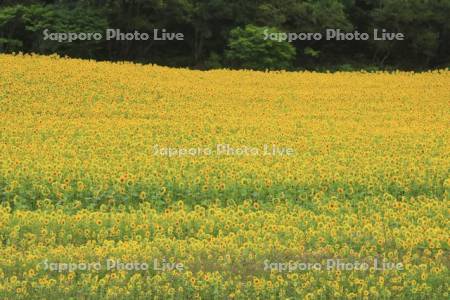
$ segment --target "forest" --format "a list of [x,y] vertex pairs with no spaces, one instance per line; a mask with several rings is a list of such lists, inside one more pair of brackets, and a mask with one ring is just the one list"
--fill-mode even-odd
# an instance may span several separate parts
[[[322,71],[327,70],[423,70],[450,67],[450,0],[444,0],[269,0],[80,0],[76,1],[62,0],[21,1],[8,0],[0,2],[0,53],[22,53],[54,54],[78,58],[113,61],[129,61],[195,69],[236,68],[263,70],[267,69],[310,70]],[[183,40],[119,40],[93,39],[84,41],[60,42],[44,38],[44,31],[56,33],[76,32],[87,33],[103,32],[108,29],[116,29],[125,32],[152,32],[156,29],[182,34]],[[405,36],[400,40],[377,40],[372,37],[364,40],[354,40],[301,39],[278,41],[263,38],[268,33],[324,34],[333,28],[350,34],[355,33],[391,32]]]

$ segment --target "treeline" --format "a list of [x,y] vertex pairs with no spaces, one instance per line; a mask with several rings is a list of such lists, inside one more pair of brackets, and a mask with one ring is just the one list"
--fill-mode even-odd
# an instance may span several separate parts
[[[32,1],[0,0],[0,52],[30,52],[46,54],[54,53],[76,57],[115,61],[120,60],[197,68],[217,68],[222,67],[264,69],[313,69],[317,70],[350,69],[409,69],[420,70],[450,66],[450,0],[136,0],[50,0]],[[64,43],[44,39],[43,31],[56,32],[104,32],[108,28],[117,28],[124,32],[152,32],[155,28],[184,33],[184,41],[135,41],[95,40]],[[353,41],[319,40],[281,42],[263,38],[264,34],[282,32],[317,32],[324,33],[326,29],[339,29],[345,32],[366,32],[372,36],[374,29],[385,29],[389,32],[399,32],[405,35],[405,40],[384,41],[366,40]]]

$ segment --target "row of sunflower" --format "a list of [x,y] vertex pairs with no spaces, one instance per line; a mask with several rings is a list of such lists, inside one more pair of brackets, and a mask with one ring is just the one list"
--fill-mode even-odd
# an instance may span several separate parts
[[191,210],[185,209],[181,201],[175,208],[160,213],[149,204],[143,204],[136,210],[116,210],[107,212],[83,210],[71,215],[58,208],[30,211],[16,210],[6,207],[0,210],[0,233],[2,245],[0,252],[0,297],[5,298],[54,297],[87,295],[110,298],[120,297],[147,298],[201,298],[234,297],[244,299],[254,295],[264,298],[276,297],[351,298],[404,297],[433,299],[447,294],[449,237],[447,214],[442,209],[442,202],[436,199],[424,198],[406,200],[373,198],[359,203],[358,207],[338,202],[322,203],[316,212],[298,206],[282,203],[264,209],[249,201],[237,206],[224,208],[213,206],[206,208],[198,206]]

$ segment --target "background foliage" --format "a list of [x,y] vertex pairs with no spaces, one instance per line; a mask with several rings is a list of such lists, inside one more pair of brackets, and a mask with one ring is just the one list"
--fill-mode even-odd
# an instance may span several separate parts
[[[56,0],[24,1],[8,0],[0,2],[0,52],[34,52],[44,54],[57,53],[74,57],[89,58],[100,60],[129,60],[138,62],[199,68],[237,67],[258,69],[272,68],[275,60],[278,68],[313,69],[412,69],[416,70],[449,66],[450,56],[449,46],[450,36],[450,0],[410,0],[406,1],[384,0],[377,1],[367,0],[276,0],[259,0],[255,1],[235,0],[105,0]],[[255,58],[244,54],[262,45],[252,43],[236,48],[237,35],[245,35],[247,24],[256,30],[268,27],[284,32],[322,32],[327,28],[339,28],[346,31],[373,32],[373,28],[384,28],[389,31],[405,33],[406,41],[387,42],[369,41],[317,41],[292,43],[296,51],[295,60],[285,58],[279,47],[289,49],[288,45],[274,45],[268,48],[270,55],[263,56],[258,64],[253,63]],[[86,42],[66,44],[44,41],[42,31],[46,28],[54,32],[104,32],[105,28],[118,28],[126,32],[150,32],[155,28],[165,28],[169,31],[183,32],[186,40],[177,42],[125,41],[121,42],[111,41]]]

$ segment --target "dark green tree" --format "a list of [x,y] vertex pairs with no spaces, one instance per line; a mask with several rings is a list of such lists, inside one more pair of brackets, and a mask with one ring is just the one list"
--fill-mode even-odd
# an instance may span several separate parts
[[271,69],[269,70],[286,69],[291,68],[296,52],[294,47],[286,41],[281,41],[267,38],[270,34],[280,32],[274,28],[266,27],[259,27],[252,25],[248,25],[244,28],[237,27],[230,32],[230,37],[228,45],[229,49],[225,52],[226,59],[232,67],[258,70]]

